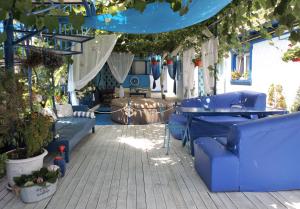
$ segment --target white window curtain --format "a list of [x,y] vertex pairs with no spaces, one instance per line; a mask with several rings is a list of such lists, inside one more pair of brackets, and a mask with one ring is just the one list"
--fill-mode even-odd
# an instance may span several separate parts
[[213,94],[214,83],[214,79],[213,72],[208,69],[210,68],[214,68],[215,64],[217,64],[218,60],[218,44],[219,46],[218,38],[213,37],[208,40],[208,41],[203,43],[201,48],[202,60],[203,64],[203,68],[204,72],[203,71],[204,84],[205,92],[208,94]]
[[[79,55],[73,55],[73,74],[74,88],[78,90],[82,89],[84,87],[97,75],[104,65],[109,57],[115,45],[117,40],[117,36],[113,34],[114,35],[106,35],[96,36],[95,39],[89,41],[83,44],[83,53]],[[80,43],[74,46],[76,50],[80,50]]]
[[191,49],[184,50],[183,53],[183,76],[184,98],[190,98],[194,96],[195,86],[194,77],[194,73],[195,67],[193,62],[192,61],[192,60],[195,56],[195,52],[194,48],[189,48]]
[[114,77],[120,84],[120,89],[119,93],[120,97],[124,97],[124,90],[122,85],[126,78],[128,74],[132,64],[134,57],[134,55],[129,53],[117,53],[113,52],[110,56],[107,61],[110,69]]

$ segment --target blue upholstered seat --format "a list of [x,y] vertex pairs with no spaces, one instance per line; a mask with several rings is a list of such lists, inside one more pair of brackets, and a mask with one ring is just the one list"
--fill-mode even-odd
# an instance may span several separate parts
[[[195,98],[184,100],[181,102],[181,106],[188,107],[203,107],[205,106],[211,108],[229,108],[233,105],[240,105],[247,108],[258,109],[265,109],[266,105],[266,95],[263,93],[248,91],[242,91],[238,92],[233,92],[216,95],[212,96]],[[230,127],[234,124],[236,124],[244,122],[250,119],[244,117],[224,116],[202,116],[194,118],[192,125],[191,132],[192,139],[202,136],[213,136],[211,137],[221,136],[226,137],[229,131]],[[169,120],[171,124],[182,124],[182,121],[186,121],[182,115],[178,116],[172,116]],[[182,136],[178,134],[178,130],[170,130],[173,137],[177,138]]]
[[[96,119],[77,117],[66,117],[62,118],[59,118],[55,125],[55,130],[56,134],[59,134],[59,139],[54,140],[48,145],[47,150],[50,152],[57,152],[58,150],[58,146],[63,145],[66,147],[65,150],[65,158],[66,162],[69,162],[71,149],[72,150],[80,141],[80,140],[84,138],[90,131],[94,132],[95,128],[94,127],[96,123]],[[85,106],[73,106],[73,111],[87,111],[89,107]]]
[[300,144],[300,131],[299,127],[300,121],[300,112],[287,115],[272,117],[250,121],[232,126],[226,144],[223,145],[213,138],[205,137],[200,137],[194,141],[195,149],[195,167],[198,173],[211,191],[271,191],[300,189],[300,163],[299,165],[300,154],[299,150]]

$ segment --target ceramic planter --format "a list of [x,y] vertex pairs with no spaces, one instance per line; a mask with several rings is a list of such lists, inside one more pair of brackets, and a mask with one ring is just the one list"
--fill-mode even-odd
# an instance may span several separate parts
[[[24,174],[26,175],[30,174],[34,171],[39,170],[43,167],[43,161],[44,157],[48,154],[47,150],[43,149],[44,152],[41,154],[37,156],[29,158],[23,159],[8,159],[6,162],[6,170],[8,182],[10,186],[16,185],[15,184],[13,180],[14,177],[20,176]],[[16,150],[11,150],[13,151],[7,152],[9,153],[14,151]]]
[[35,185],[28,187],[21,187],[20,190],[20,197],[22,201],[26,203],[30,203],[37,202],[50,196],[54,194],[56,190],[57,186],[57,180],[54,184],[47,182],[46,185],[43,186]]
[[300,58],[296,58],[291,61],[295,62],[300,62]]

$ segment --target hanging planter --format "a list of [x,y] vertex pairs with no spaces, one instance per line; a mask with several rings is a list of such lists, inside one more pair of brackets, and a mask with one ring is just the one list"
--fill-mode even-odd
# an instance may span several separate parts
[[300,57],[299,58],[295,58],[291,60],[294,62],[300,62]]
[[167,61],[167,65],[173,65],[173,60],[172,59],[168,59]]
[[195,59],[193,59],[194,66],[197,67],[202,67],[202,63],[201,59],[197,58]]
[[43,64],[46,68],[54,70],[57,69],[63,65],[64,63],[63,57],[58,55],[53,52],[46,50],[44,51],[43,52]]
[[288,52],[285,52],[283,58],[282,56],[282,60],[286,62],[290,61],[295,62],[300,62],[300,48],[299,46],[295,46],[297,47],[290,48],[286,51]]
[[34,68],[39,66],[43,64],[43,55],[41,50],[37,49],[30,49],[27,55],[26,59],[23,60],[23,66],[29,68],[27,67],[31,68]]

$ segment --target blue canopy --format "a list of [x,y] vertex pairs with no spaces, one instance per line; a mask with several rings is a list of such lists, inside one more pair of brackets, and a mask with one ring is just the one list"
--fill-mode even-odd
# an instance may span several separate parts
[[163,2],[161,3],[157,2],[149,4],[146,8],[143,13],[134,9],[130,9],[120,12],[115,15],[106,14],[102,15],[92,16],[86,17],[84,25],[86,27],[98,29],[115,32],[121,32],[135,34],[145,34],[166,32],[184,28],[195,24],[203,21],[215,15],[222,9],[232,1],[230,0],[193,0],[189,6],[189,10],[186,14],[181,16],[179,12],[175,12],[170,8],[170,4]]

